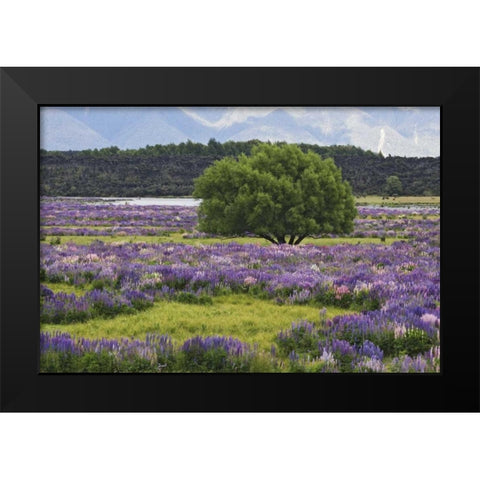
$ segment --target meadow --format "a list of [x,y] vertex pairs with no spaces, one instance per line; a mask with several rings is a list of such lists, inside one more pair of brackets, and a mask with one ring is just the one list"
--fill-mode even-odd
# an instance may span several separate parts
[[236,372],[405,373],[438,372],[440,365],[440,246],[439,242],[440,222],[438,197],[385,199],[369,197],[360,198],[354,232],[345,237],[330,235],[308,238],[299,246],[275,245],[248,234],[242,237],[226,238],[198,232],[196,207],[122,205],[88,199],[43,197],[40,210],[40,280],[41,372]]

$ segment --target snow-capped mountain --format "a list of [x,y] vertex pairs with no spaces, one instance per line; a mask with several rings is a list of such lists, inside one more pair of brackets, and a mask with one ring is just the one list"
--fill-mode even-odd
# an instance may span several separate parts
[[54,107],[43,107],[41,111],[41,148],[48,150],[79,150],[89,148],[101,148],[115,145],[121,148],[139,148],[148,145],[178,143],[188,141],[207,143],[212,137],[219,141],[243,141],[253,139],[325,145],[354,145],[364,149],[387,154],[407,156],[438,156],[440,151],[440,113],[438,107]]

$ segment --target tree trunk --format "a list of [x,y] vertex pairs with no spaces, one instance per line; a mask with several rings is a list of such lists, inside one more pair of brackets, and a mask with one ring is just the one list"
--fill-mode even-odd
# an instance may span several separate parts
[[306,233],[305,235],[301,235],[295,240],[294,245],[296,245],[300,244],[300,243],[303,239],[307,237]]
[[263,238],[264,238],[274,244],[277,244],[278,246],[278,242],[272,237],[269,235],[265,234],[263,235],[259,235]]
[[[263,234],[259,236],[261,237],[276,245],[285,244],[287,243],[285,239],[285,235],[277,235],[273,236],[268,234]],[[298,236],[297,239],[295,235],[291,234],[289,239],[287,244],[292,245],[296,245],[300,244],[300,242],[308,236],[307,234]]]

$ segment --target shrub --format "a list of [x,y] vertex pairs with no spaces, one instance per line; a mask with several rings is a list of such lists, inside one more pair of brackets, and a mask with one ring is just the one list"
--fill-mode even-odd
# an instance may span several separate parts
[[133,310],[131,303],[127,300],[110,292],[103,290],[94,290],[85,294],[84,298],[87,299],[91,307],[93,314],[104,317],[112,317],[121,313],[128,313]]
[[288,370],[291,373],[335,373],[339,372],[339,368],[337,362],[332,354],[326,351],[324,351],[321,356],[312,358],[304,355],[299,356],[293,352],[289,355]]
[[406,330],[405,335],[398,337],[395,341],[395,354],[405,354],[409,356],[414,356],[426,352],[435,345],[435,341],[423,330],[416,328],[411,328]]
[[274,372],[278,370],[278,363],[276,359],[270,355],[265,354],[260,352],[252,356],[249,362],[249,371],[253,373],[263,373]]
[[40,371],[44,373],[57,373],[62,372],[69,373],[75,371],[75,361],[76,357],[72,353],[68,352],[62,352],[48,351],[41,354],[40,361]]
[[364,344],[365,341],[370,341],[381,349],[386,356],[393,355],[396,351],[396,340],[393,331],[389,329],[380,327],[371,330],[363,331],[354,324],[343,329],[337,333],[337,338],[341,340],[345,340],[351,344],[359,347]]
[[80,373],[101,373],[118,372],[115,357],[111,353],[104,351],[96,353],[94,352],[89,352],[79,356],[75,357],[73,364],[74,371]]
[[252,354],[249,346],[231,337],[223,337],[219,336],[203,337],[197,336],[185,341],[176,357],[176,370],[187,372],[236,372],[249,370],[249,364]]
[[209,305],[214,303],[212,299],[209,295],[202,294],[198,296],[190,292],[180,292],[173,298],[180,303],[192,304]]
[[86,321],[91,315],[91,313],[88,302],[83,298],[78,298],[73,294],[58,293],[54,294],[53,292],[49,293],[45,289],[42,293],[47,293],[47,295],[42,295],[41,299],[40,322],[42,323],[65,324]]
[[313,323],[306,321],[301,321],[298,323],[293,323],[289,330],[283,331],[283,330],[277,335],[276,342],[279,348],[279,352],[285,356],[289,354],[293,351],[299,353],[307,353],[314,354],[319,353],[319,347],[320,333]]
[[172,340],[168,335],[158,335],[150,334],[146,336],[145,342],[131,339],[111,340],[106,339],[94,340],[73,337],[66,333],[57,332],[53,334],[47,333],[40,333],[40,368],[42,372],[54,372],[77,373],[85,372],[94,373],[115,373],[119,372],[134,373],[141,373],[158,372],[167,367],[173,368],[174,364]]
[[121,361],[118,365],[118,369],[119,373],[157,373],[161,370],[157,364],[153,364],[150,360],[136,356],[131,359]]
[[106,284],[108,283],[106,279],[96,279],[92,280],[90,287],[91,290],[105,290],[103,289],[107,286]]

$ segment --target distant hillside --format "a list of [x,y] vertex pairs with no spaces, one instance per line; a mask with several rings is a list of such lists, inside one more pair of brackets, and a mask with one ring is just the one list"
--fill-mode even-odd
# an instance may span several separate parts
[[[193,180],[217,159],[227,156],[237,157],[241,153],[249,154],[252,148],[258,141],[220,143],[211,139],[207,146],[199,143],[188,142],[177,145],[160,145],[134,150],[120,150],[115,147],[98,150],[88,150],[76,152],[51,152],[41,151],[40,164],[40,195],[59,196],[184,196],[191,195],[193,188]],[[342,170],[343,176],[350,184],[355,195],[384,194],[387,177],[394,175],[400,179],[403,188],[402,195],[440,195],[440,159],[431,157],[422,158],[388,157],[354,147],[338,146],[324,147],[316,145],[299,144],[303,151],[312,150],[324,157],[331,157]]]

